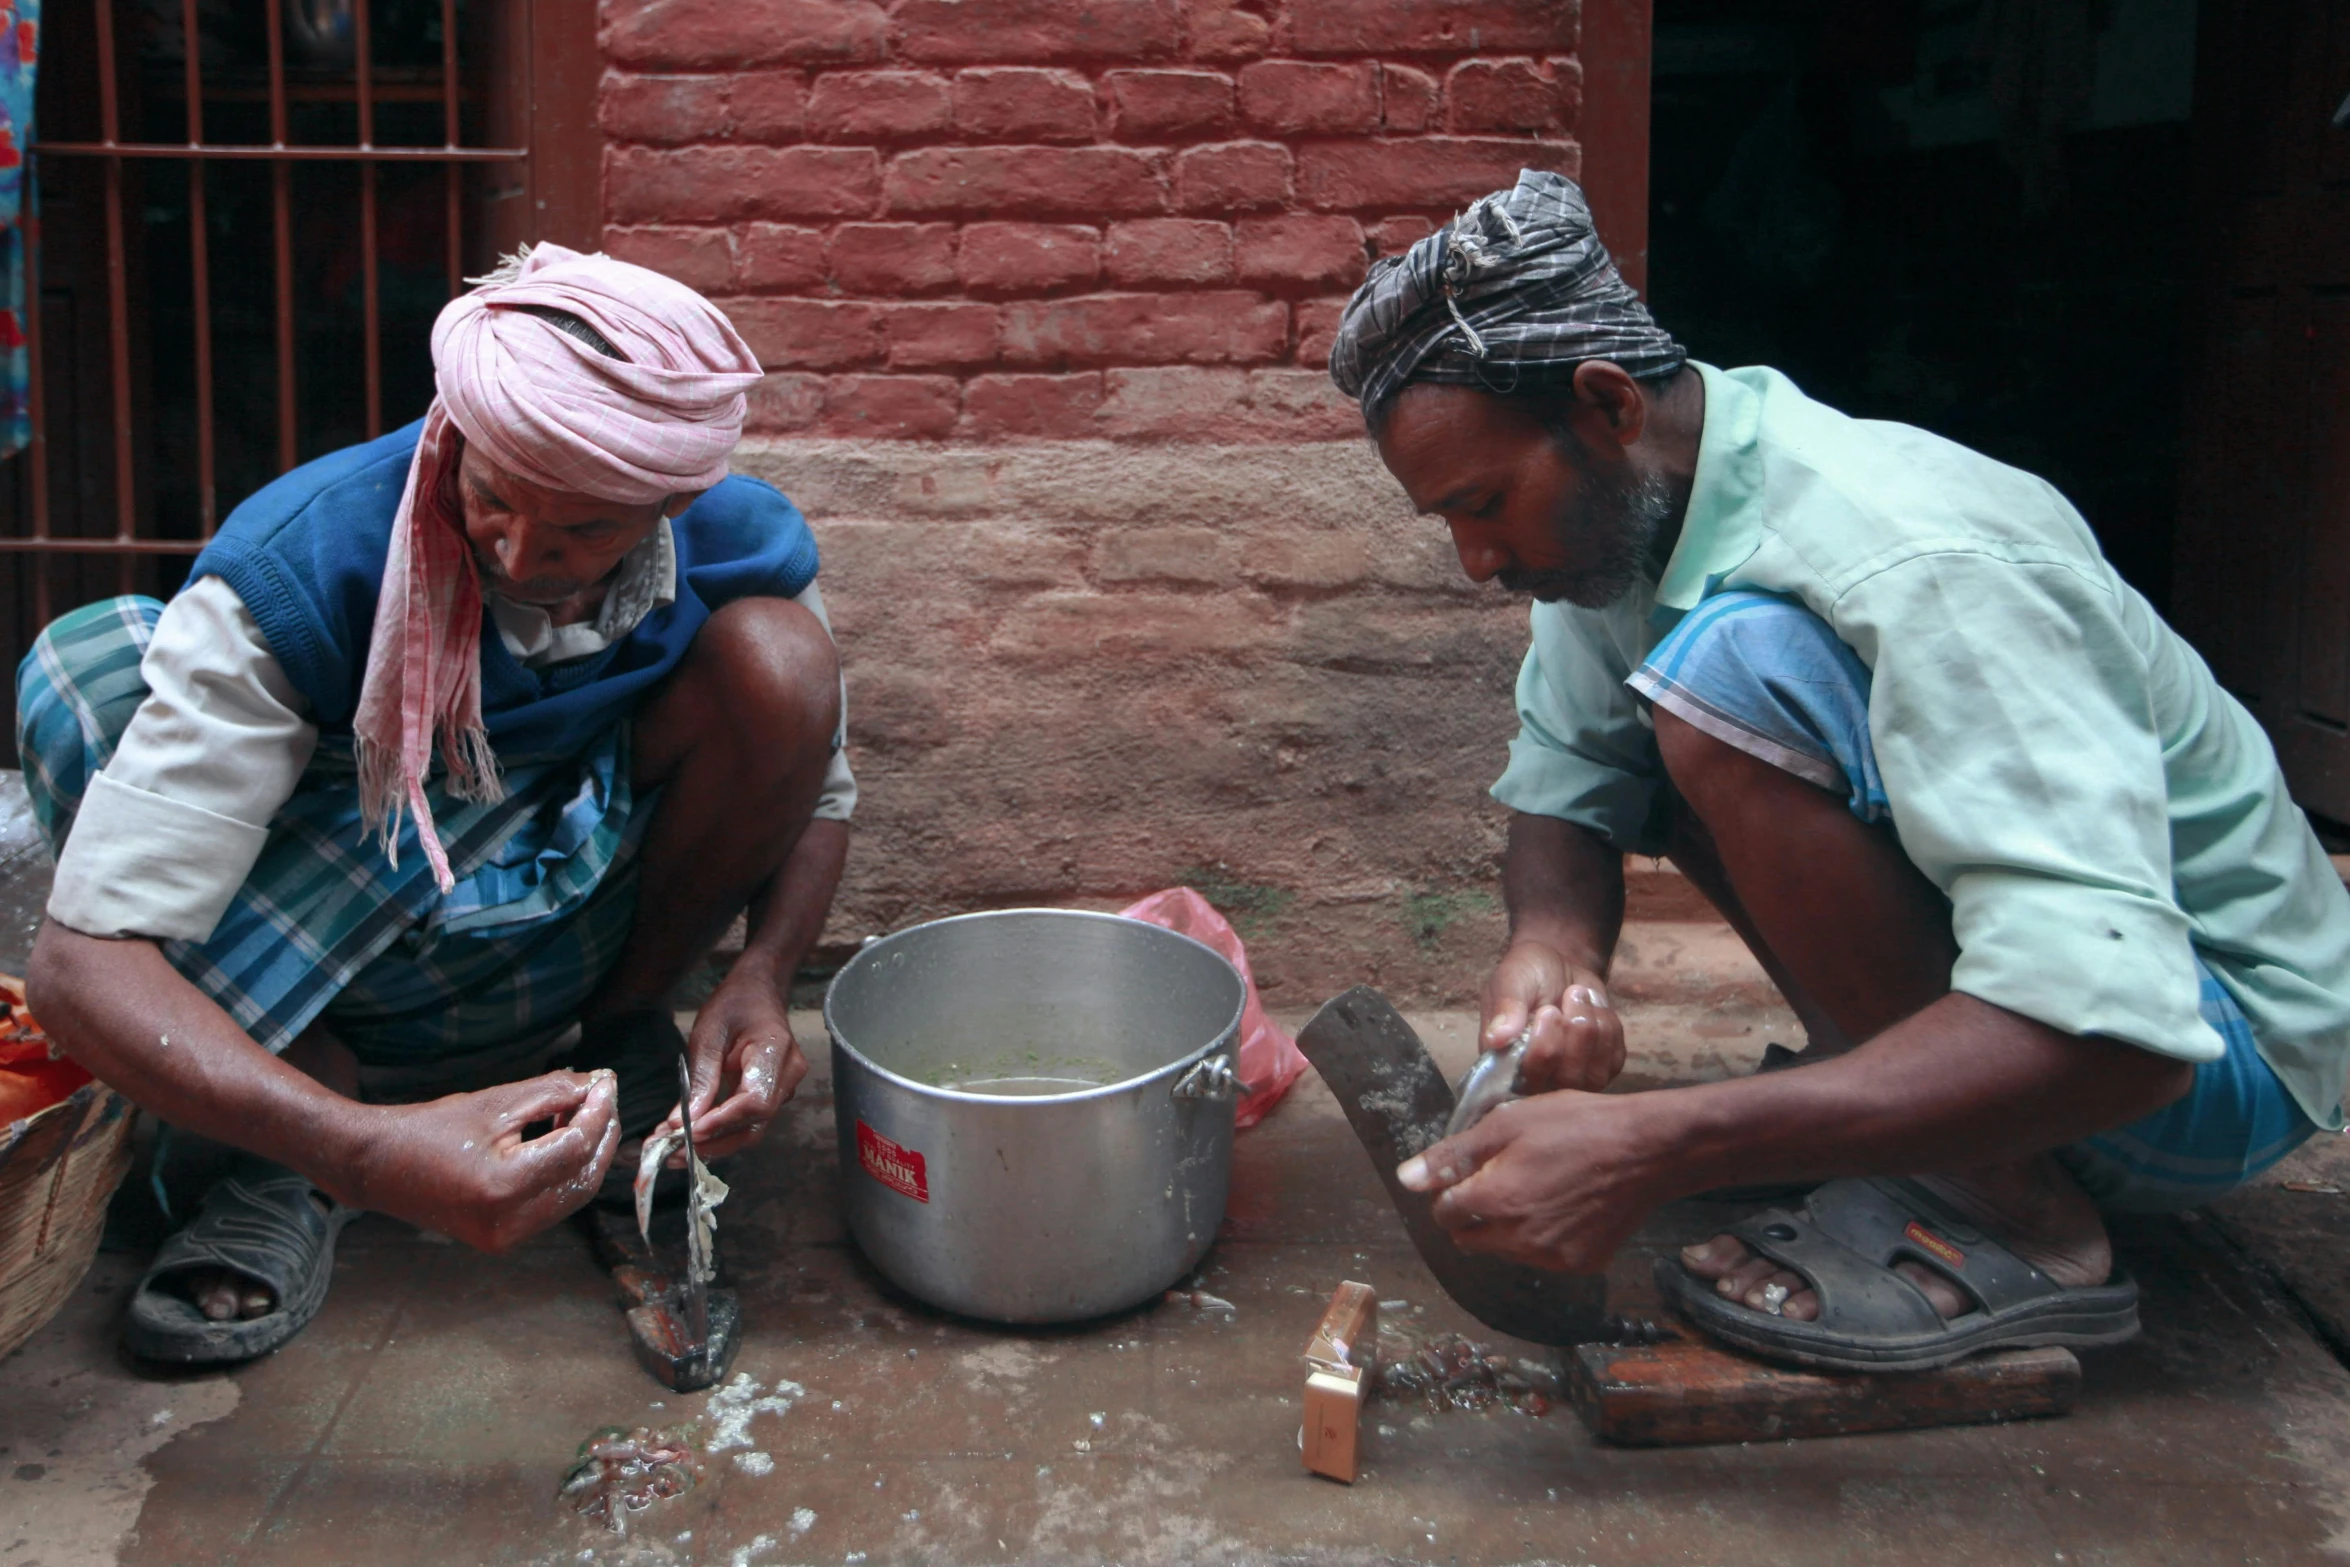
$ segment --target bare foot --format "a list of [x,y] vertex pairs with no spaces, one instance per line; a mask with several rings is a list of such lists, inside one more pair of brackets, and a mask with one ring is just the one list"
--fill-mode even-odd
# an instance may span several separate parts
[[[2065,1287],[2104,1283],[2112,1268],[2111,1247],[2100,1215],[2077,1183],[2050,1155],[2042,1155],[2020,1164],[1984,1167],[1954,1175],[1918,1177],[1918,1181],[2008,1249]],[[1750,1252],[1744,1243],[1726,1233],[1682,1250],[1682,1260],[1693,1275],[1712,1281],[1719,1295],[1757,1310],[1768,1310],[1764,1290],[1774,1284],[1785,1290],[1780,1315],[1807,1322],[1818,1316],[1818,1298],[1800,1276]],[[1921,1290],[1945,1320],[1974,1309],[1972,1301],[1943,1274],[1906,1259],[1892,1266]]]
[[181,1277],[181,1286],[205,1317],[212,1321],[249,1320],[266,1314],[275,1308],[275,1294],[265,1285],[232,1270],[217,1268],[190,1270]]
[[[180,1287],[206,1318],[213,1321],[252,1320],[276,1310],[276,1296],[266,1284],[233,1270],[218,1267],[192,1269],[180,1276]],[[314,1189],[309,1196],[322,1215],[331,1212],[330,1202]]]

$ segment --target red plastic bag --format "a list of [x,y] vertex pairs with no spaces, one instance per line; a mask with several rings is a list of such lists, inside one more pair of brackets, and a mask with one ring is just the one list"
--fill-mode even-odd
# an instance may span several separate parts
[[1176,887],[1152,894],[1121,911],[1124,916],[1149,922],[1191,937],[1221,954],[1236,967],[1245,985],[1245,998],[1234,1067],[1246,1090],[1236,1108],[1236,1125],[1244,1129],[1259,1122],[1278,1102],[1308,1065],[1292,1036],[1271,1022],[1263,1008],[1244,947],[1237,933],[1206,899],[1189,887]]

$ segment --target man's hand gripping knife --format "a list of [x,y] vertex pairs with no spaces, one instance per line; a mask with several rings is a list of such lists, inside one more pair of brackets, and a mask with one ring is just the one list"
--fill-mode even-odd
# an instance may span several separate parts
[[1445,1139],[1399,1167],[1398,1177],[1409,1190],[1438,1193],[1432,1212],[1464,1251],[1490,1252],[1533,1266],[1572,1272],[1599,1272],[1647,1210],[1618,1196],[1585,1154],[1566,1154],[1621,1138],[1613,1113],[1616,1105],[1599,1094],[1621,1071],[1625,1058],[1624,1029],[1598,974],[1546,941],[1522,937],[1514,942],[1486,985],[1481,1059],[1461,1082],[1458,1109]]

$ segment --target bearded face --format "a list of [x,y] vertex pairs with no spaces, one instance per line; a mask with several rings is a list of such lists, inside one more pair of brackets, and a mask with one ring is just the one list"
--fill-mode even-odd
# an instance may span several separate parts
[[1494,578],[1506,589],[1548,603],[1564,601],[1585,608],[1602,608],[1617,601],[1657,570],[1656,547],[1675,514],[1676,500],[1669,484],[1658,474],[1633,475],[1627,473],[1588,477],[1551,523],[1561,554],[1588,554],[1592,563],[1583,570],[1502,568]]
[[1396,396],[1378,425],[1380,455],[1422,512],[1440,517],[1451,531],[1463,569],[1470,577],[1539,599],[1596,608],[1613,603],[1659,570],[1676,533],[1683,493],[1661,473],[1629,455],[1648,392],[1619,372],[1599,377],[1614,405],[1570,393],[1546,403],[1455,384],[1414,384]]

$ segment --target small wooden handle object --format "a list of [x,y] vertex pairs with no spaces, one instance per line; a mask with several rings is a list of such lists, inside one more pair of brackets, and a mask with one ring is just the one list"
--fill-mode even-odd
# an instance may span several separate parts
[[1340,1284],[1304,1352],[1307,1371],[1300,1447],[1306,1469],[1351,1484],[1357,1473],[1359,1417],[1376,1363],[1378,1321],[1376,1292],[1368,1285],[1351,1281]]

